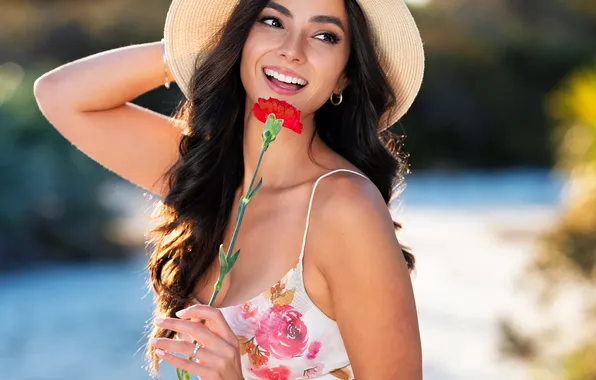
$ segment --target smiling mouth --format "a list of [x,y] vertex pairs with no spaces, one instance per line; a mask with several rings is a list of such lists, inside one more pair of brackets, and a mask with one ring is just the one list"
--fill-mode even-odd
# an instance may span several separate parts
[[278,73],[273,70],[264,67],[263,72],[267,79],[274,85],[284,90],[289,91],[298,91],[307,86],[308,82],[303,79],[290,77]]

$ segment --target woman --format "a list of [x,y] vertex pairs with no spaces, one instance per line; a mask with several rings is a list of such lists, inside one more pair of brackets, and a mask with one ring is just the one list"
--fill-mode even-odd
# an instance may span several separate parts
[[[165,55],[159,42],[111,50],[59,67],[36,80],[35,93],[41,110],[58,131],[89,156],[126,179],[162,197],[149,267],[156,302],[155,325],[148,349],[152,375],[157,374],[159,358],[204,380],[221,379],[418,379],[422,378],[420,338],[409,272],[414,266],[413,256],[399,246],[387,206],[393,187],[400,181],[406,164],[386,148],[381,131],[405,114],[421,85],[423,66],[422,45],[411,15],[401,0],[218,0],[174,0],[165,23]],[[235,245],[243,251],[233,269],[226,277],[214,307],[207,306],[219,273],[218,246],[229,246],[240,196],[246,192],[260,152],[262,125],[250,112],[258,98],[281,98],[301,110],[303,133],[281,132],[266,154],[258,174],[265,182],[248,207]],[[129,103],[132,99],[170,80],[176,80],[187,99],[175,117],[169,118]]]

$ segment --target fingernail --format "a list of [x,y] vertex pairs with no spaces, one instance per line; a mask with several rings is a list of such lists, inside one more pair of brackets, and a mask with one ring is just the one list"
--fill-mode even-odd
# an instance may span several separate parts
[[163,323],[164,321],[164,319],[162,318],[156,318],[155,320],[155,324],[159,324],[158,325]]
[[180,310],[175,313],[176,315],[176,316],[180,317],[186,313],[186,309],[181,309],[183,310]]
[[156,345],[158,341],[159,340],[155,338],[151,338],[150,341],[150,342],[152,345]]
[[156,349],[155,352],[157,356],[161,357],[165,356],[165,352],[164,351],[160,349]]

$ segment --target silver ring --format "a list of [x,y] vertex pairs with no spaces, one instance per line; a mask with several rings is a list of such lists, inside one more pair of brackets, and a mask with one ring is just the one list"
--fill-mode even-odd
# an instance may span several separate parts
[[201,344],[197,342],[196,344],[195,342],[195,346],[192,354],[191,357],[196,358],[195,356],[198,351],[201,347]]

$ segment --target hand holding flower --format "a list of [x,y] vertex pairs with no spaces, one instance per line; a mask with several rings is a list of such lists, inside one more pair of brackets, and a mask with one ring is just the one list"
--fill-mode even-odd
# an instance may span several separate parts
[[[238,340],[218,309],[199,304],[191,306],[176,313],[180,319],[172,318],[159,319],[155,321],[158,326],[189,336],[196,341],[201,342],[201,347],[194,356],[195,362],[173,354],[167,351],[177,352],[188,356],[193,352],[195,345],[189,341],[163,338],[151,340],[152,345],[157,348],[156,354],[169,363],[184,371],[189,378],[190,374],[197,375],[203,380],[220,379],[243,380]],[[209,322],[209,327],[200,322],[201,320]]]

